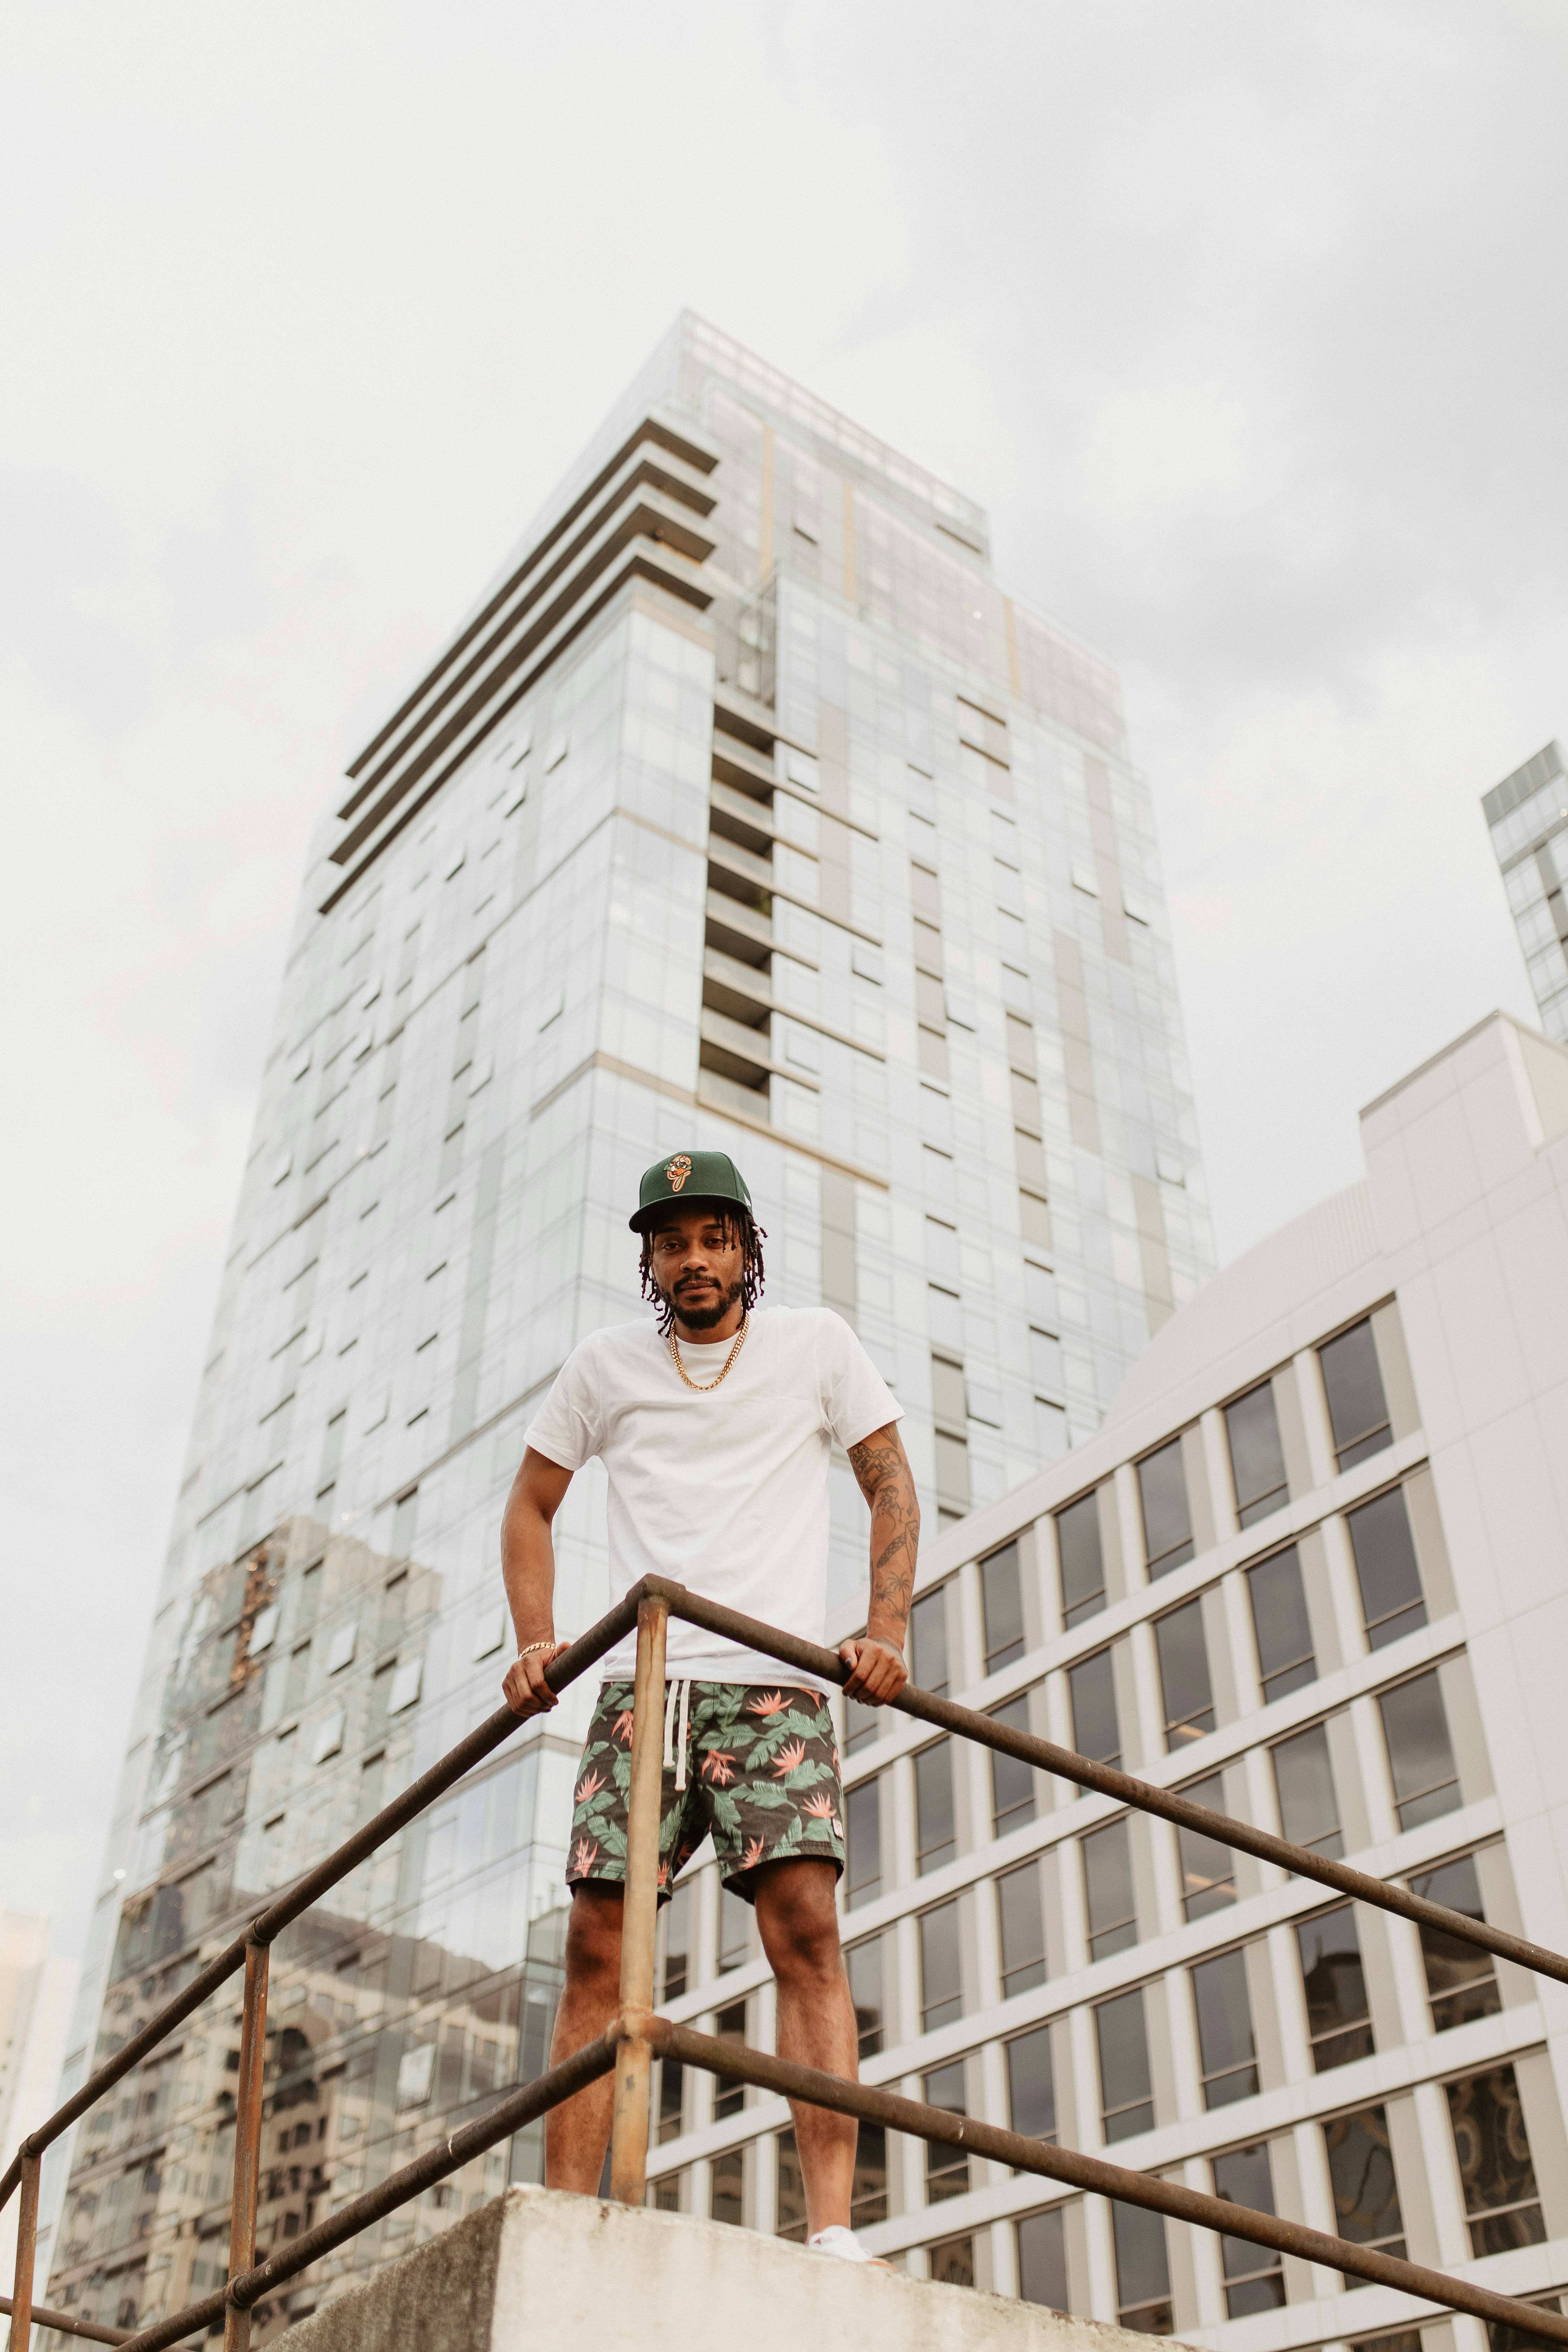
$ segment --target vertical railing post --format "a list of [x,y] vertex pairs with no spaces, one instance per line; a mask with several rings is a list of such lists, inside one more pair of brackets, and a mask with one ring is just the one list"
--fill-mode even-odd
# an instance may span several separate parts
[[31,2333],[39,2187],[40,2156],[24,2153],[21,2159],[16,2249],[10,2336],[11,2352],[28,2352]]
[[[626,1874],[623,1908],[620,2004],[622,2019],[631,2023],[652,2011],[658,1881],[658,1846],[662,1781],[662,1746],[668,1602],[646,1598],[639,1603],[627,1835]],[[650,2098],[651,2053],[646,2039],[623,2033],[616,2065],[610,2194],[620,2202],[640,2206],[645,2200]]]
[[[236,2135],[228,2273],[231,2281],[253,2266],[259,2176],[259,2149],[264,2082],[269,1948],[247,1935],[236,2113]],[[229,2301],[225,2309],[224,2352],[248,2352],[251,2313]]]

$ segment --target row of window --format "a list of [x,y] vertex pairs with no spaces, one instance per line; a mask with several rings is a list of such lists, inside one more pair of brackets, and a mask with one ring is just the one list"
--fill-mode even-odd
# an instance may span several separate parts
[[[1547,2235],[1515,2069],[1504,2063],[1444,2085],[1472,2254],[1479,2258],[1544,2242]],[[1326,2119],[1321,2126],[1337,2233],[1351,2242],[1399,2258],[1406,2253],[1405,2229],[1387,2111],[1381,2103]],[[1112,2203],[1118,2319],[1121,2326],[1153,2334],[1172,2334],[1174,2325],[1165,2219],[1144,2209]],[[1070,2200],[1015,2221],[1018,2293],[1025,2299],[1064,2311],[1073,2307],[1066,2233]],[[1282,2305],[1288,2301],[1283,2262],[1279,2252],[1237,2236],[1220,2240],[1226,2317],[1236,2319]],[[1278,2208],[1270,2143],[1260,2140],[1211,2158],[1212,2193],[1251,2210],[1274,2215]],[[1036,2070],[1033,2035],[1007,2045],[1012,2129],[1048,2142],[1056,2138],[1054,2102]],[[882,2127],[861,2124],[852,2196],[852,2224],[868,2229],[889,2217],[887,2136]],[[794,2131],[777,2135],[773,2234],[799,2242],[806,2235],[804,2189]],[[715,2220],[743,2225],[746,2218],[746,2150],[735,2147],[715,2158],[710,2168],[710,2214]],[[926,2143],[923,2195],[928,2208],[966,2195],[975,2184],[965,2150]],[[941,2239],[929,2248],[931,2275],[958,2284],[974,2284],[973,2238]],[[957,2063],[925,2075],[920,2087],[925,2103],[961,2116],[968,2114],[963,2066]],[[682,2176],[674,2172],[652,2184],[650,2203],[679,2210],[685,2192]],[[1394,2352],[1404,2337],[1376,2338],[1378,2352]],[[1494,2338],[1494,2352],[1513,2352]]]
[[[1404,1485],[1389,1488],[1345,1514],[1366,1642],[1373,1652],[1427,1623],[1429,1615]],[[1244,1570],[1262,1700],[1268,1705],[1317,1679],[1319,1668],[1300,1546],[1292,1542]],[[1215,1728],[1216,1720],[1202,1595],[1152,1620],[1160,1674],[1164,1747],[1169,1752]],[[984,1676],[991,1676],[1026,1653],[1021,1565],[1016,1540],[980,1562]],[[1092,1760],[1119,1764],[1122,1754],[1111,1646],[1068,1669],[1075,1748]],[[952,1685],[946,1582],[921,1595],[911,1612],[908,1640],[911,1679],[921,1689],[944,1696]],[[894,1726],[888,1713],[849,1701],[847,1709],[845,1748],[852,1755]],[[1079,1619],[1106,1605],[1102,1581],[1087,1607],[1076,1610]]]
[[[1394,1684],[1376,1696],[1399,1829],[1407,1832],[1458,1808],[1465,1801],[1437,1668]],[[1268,1747],[1282,1835],[1332,1860],[1343,1857],[1345,1846],[1329,1717],[1290,1734]],[[1083,1857],[1090,1959],[1099,1959],[1137,1940],[1128,1816],[1121,1815],[1077,1839]],[[958,1851],[952,1738],[943,1735],[913,1755],[915,1876],[928,1875],[953,1860]],[[874,1774],[847,1790],[845,1900],[851,1912],[879,1898],[885,1890],[882,1774]],[[1177,1834],[1184,1917],[1190,1920],[1237,1898],[1232,1850],[1185,1826]],[[1079,1749],[1103,1762],[1120,1762],[1110,1653],[1086,1661],[1072,1694]],[[994,1750],[990,1752],[991,1830],[1002,1838],[1037,1818],[1039,1776],[1031,1765]],[[1207,1685],[1195,1602],[1161,1623],[1178,1630],[1160,1652],[1167,1693],[1177,1685],[1189,1701]],[[1229,1812],[1219,1771],[1185,1786],[1181,1792],[1215,1812]],[[1026,1734],[1032,1731],[1026,1691],[993,1712],[993,1719]],[[1183,1716],[1184,1731],[1215,1727],[1211,1706]]]
[[[1372,1319],[1368,1316],[1317,1349],[1338,1470],[1343,1472],[1393,1444],[1394,1437]],[[1290,1501],[1290,1494],[1274,1384],[1269,1378],[1223,1408],[1239,1526],[1248,1528]],[[1182,1436],[1178,1434],[1133,1465],[1142,1522],[1144,1559],[1151,1581],[1170,1573],[1194,1557],[1194,1527]],[[1107,1606],[1106,1577],[1098,1494],[1090,1492],[1054,1513],[1064,1626],[1069,1629]]]
[[[1355,1906],[1342,1902],[1298,1921],[1294,1929],[1312,2064],[1321,2074],[1370,2055],[1376,2047]],[[1258,1940],[1203,1958],[1188,1968],[1204,2105],[1207,2111],[1255,2095],[1260,2085],[1248,1955],[1264,1948]],[[1140,1984],[1095,2004],[1092,2011],[1100,2084],[1102,2138],[1107,2145],[1152,2127],[1156,2119],[1144,1987]],[[1433,2032],[1447,2032],[1499,2011],[1501,1998],[1490,1956],[1442,1930],[1426,1924],[1418,1929]],[[1047,1981],[1039,1872],[1027,1864],[995,1880],[1003,1999],[1010,1999]],[[955,1897],[918,1915],[920,2031],[927,2034],[957,2021],[965,2012],[959,1900]],[[1005,2044],[1013,2098],[1012,2128],[1048,2138],[1056,2132],[1021,2118],[1056,2113],[1049,2023],[1030,2029]],[[848,1944],[845,1954],[863,2060],[898,2040],[886,1997],[884,1935]],[[1120,1950],[1136,1939],[1131,1882],[1121,1854],[1085,1854],[1089,1897],[1107,1919],[1105,1952]],[[1479,1922],[1486,1917],[1476,1857],[1468,1853],[1412,1877],[1416,1895]],[[690,1915],[681,1889],[666,1919],[660,1999],[679,1999],[690,1981]],[[693,2120],[684,2113],[681,2070],[667,2068],[656,2136],[662,2142],[679,2137]],[[747,2041],[746,2003],[742,1999],[717,2011],[711,2030],[721,2038]],[[714,2115],[739,2111],[745,2096],[740,2085],[716,2087]],[[747,1957],[743,1924],[736,1921],[730,1967]]]

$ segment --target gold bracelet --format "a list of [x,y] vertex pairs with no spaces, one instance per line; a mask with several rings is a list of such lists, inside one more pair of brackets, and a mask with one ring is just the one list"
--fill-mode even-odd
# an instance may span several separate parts
[[545,1640],[536,1641],[526,1645],[518,1653],[518,1661],[534,1653],[545,1650],[552,1650],[556,1645],[553,1636]]

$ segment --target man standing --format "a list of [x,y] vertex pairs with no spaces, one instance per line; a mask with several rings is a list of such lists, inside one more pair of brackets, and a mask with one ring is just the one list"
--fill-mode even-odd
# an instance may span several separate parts
[[[610,1600],[652,1571],[820,1645],[826,1637],[829,1457],[835,1440],[845,1449],[871,1513],[868,1635],[842,1644],[849,1695],[872,1706],[895,1699],[908,1679],[902,1647],[916,1568],[920,1515],[893,1398],[847,1324],[830,1310],[757,1309],[764,1265],[747,1186],[725,1153],[675,1153],[645,1172],[631,1228],[642,1236],[642,1283],[658,1319],[596,1330],[570,1355],[532,1426],[503,1517],[501,1564],[520,1654],[504,1679],[506,1699],[523,1717],[557,1704],[543,1672],[556,1653],[551,1524],[574,1473],[596,1454],[607,1470]],[[785,2058],[855,2079],[858,2037],[837,1935],[835,1887],[844,1865],[843,1800],[826,1685],[783,1681],[777,1661],[672,1618],[668,1635],[659,1900],[705,1834],[711,1834],[725,1882],[752,1906],[777,1990],[777,2051]],[[605,2031],[618,2006],[635,1637],[612,1651],[584,1751],[567,1877],[574,1896],[552,2064]],[[849,2227],[857,2122],[793,2102],[813,2250],[868,2261]],[[551,2112],[546,2127],[546,2183],[592,2195],[597,2188],[610,2133],[614,2084],[606,2078]]]

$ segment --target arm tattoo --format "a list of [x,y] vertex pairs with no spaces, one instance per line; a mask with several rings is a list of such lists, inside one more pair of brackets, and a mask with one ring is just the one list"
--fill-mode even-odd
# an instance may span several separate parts
[[871,1512],[871,1584],[868,1630],[876,1639],[890,1636],[900,1644],[912,1595],[918,1550],[920,1514],[910,1466],[895,1428],[889,1424],[849,1449],[848,1458]]

